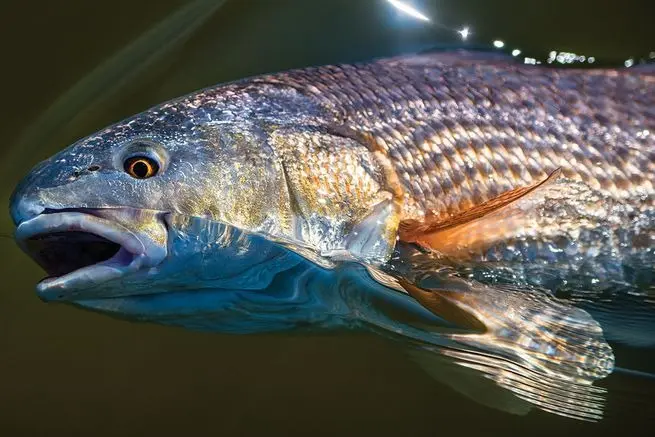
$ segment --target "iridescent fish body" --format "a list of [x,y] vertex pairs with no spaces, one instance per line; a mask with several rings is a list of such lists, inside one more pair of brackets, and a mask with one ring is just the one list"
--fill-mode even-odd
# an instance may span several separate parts
[[[492,378],[524,400],[550,411],[590,420],[599,418],[598,394],[590,382],[613,371],[613,355],[599,324],[584,311],[531,286],[546,286],[545,277],[594,284],[609,277],[629,282],[620,266],[637,256],[647,273],[652,270],[655,184],[655,74],[647,70],[563,70],[520,65],[492,56],[460,52],[399,57],[361,64],[318,67],[260,76],[210,88],[160,105],[81,140],[36,167],[17,188],[10,203],[19,244],[51,275],[36,286],[42,299],[71,302],[89,308],[136,319],[233,332],[291,329],[304,323],[322,327],[367,327],[403,338],[434,356],[436,351]],[[495,268],[494,280],[508,273],[514,284],[485,285],[470,278]]]
[[[400,206],[399,221],[444,221],[511,190],[541,182],[556,170],[561,169],[560,187],[551,188],[551,198],[556,198],[561,210],[574,209],[577,214],[564,217],[554,211],[523,227],[516,227],[502,236],[504,240],[523,234],[557,237],[572,231],[597,227],[601,221],[623,227],[641,213],[652,211],[655,195],[655,75],[652,71],[537,68],[491,57],[459,53],[398,58],[363,65],[327,66],[256,78],[253,82],[291,88],[321,105],[320,124],[324,129],[356,140],[375,155],[386,176],[385,186],[395,197]],[[340,168],[332,168],[334,180],[340,180]],[[493,233],[480,238],[493,240]]]
[[628,70],[596,70],[541,68],[491,59],[444,55],[393,59],[357,66],[328,66],[256,78],[252,83],[271,83],[292,88],[324,108],[320,123],[357,138],[371,150],[382,152],[395,176],[403,198],[402,219],[420,219],[428,212],[440,216],[463,211],[512,189],[540,182],[556,169],[561,168],[563,177],[582,182],[606,196],[640,208],[652,206],[655,187],[655,73]]

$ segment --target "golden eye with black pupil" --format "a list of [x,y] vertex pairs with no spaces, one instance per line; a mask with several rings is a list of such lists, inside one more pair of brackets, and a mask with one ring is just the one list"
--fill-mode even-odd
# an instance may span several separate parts
[[136,157],[131,157],[125,160],[124,165],[124,170],[131,176],[137,179],[146,179],[155,176],[159,170],[159,164],[152,158],[145,156],[134,156]]

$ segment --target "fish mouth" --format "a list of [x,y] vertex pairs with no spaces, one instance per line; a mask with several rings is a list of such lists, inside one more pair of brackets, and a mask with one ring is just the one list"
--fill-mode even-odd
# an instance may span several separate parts
[[167,255],[167,249],[165,243],[156,242],[143,233],[131,230],[111,218],[111,216],[99,209],[81,211],[75,210],[57,211],[43,213],[20,224],[16,230],[15,237],[20,248],[45,270],[48,276],[38,283],[36,289],[38,295],[45,300],[72,300],[85,290],[91,291],[99,285],[160,264]]

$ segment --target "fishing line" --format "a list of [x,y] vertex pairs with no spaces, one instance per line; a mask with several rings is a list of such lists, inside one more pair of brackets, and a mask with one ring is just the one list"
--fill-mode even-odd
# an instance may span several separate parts
[[615,367],[613,373],[618,374],[622,374],[639,377],[648,379],[655,380],[655,374],[648,372],[641,371],[630,369],[619,367]]

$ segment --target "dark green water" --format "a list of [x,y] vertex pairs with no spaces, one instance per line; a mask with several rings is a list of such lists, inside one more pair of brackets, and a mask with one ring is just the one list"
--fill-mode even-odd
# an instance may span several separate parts
[[[306,336],[225,336],[119,321],[60,305],[46,305],[36,298],[32,287],[44,274],[6,238],[2,238],[0,313],[0,435],[284,435],[612,435],[618,432],[645,436],[655,427],[655,381],[619,373],[601,383],[610,390],[606,420],[596,424],[582,423],[536,411],[524,417],[511,416],[477,404],[429,378],[394,345],[372,335],[341,334]],[[178,1],[140,2],[121,0],[34,2],[4,1],[0,6],[0,27],[2,95],[0,188],[5,204],[13,187],[32,165],[75,140],[119,119],[167,99],[209,85],[258,73],[309,65],[360,60],[458,42],[454,30],[467,23],[474,32],[471,41],[484,45],[497,38],[544,61],[551,50],[569,51],[596,57],[600,63],[621,65],[625,59],[645,57],[655,49],[655,32],[647,1],[415,1],[440,27],[397,16],[384,1],[230,0],[219,6]],[[655,352],[614,346],[619,366],[654,371]],[[7,213],[0,216],[1,233],[13,232]]]

